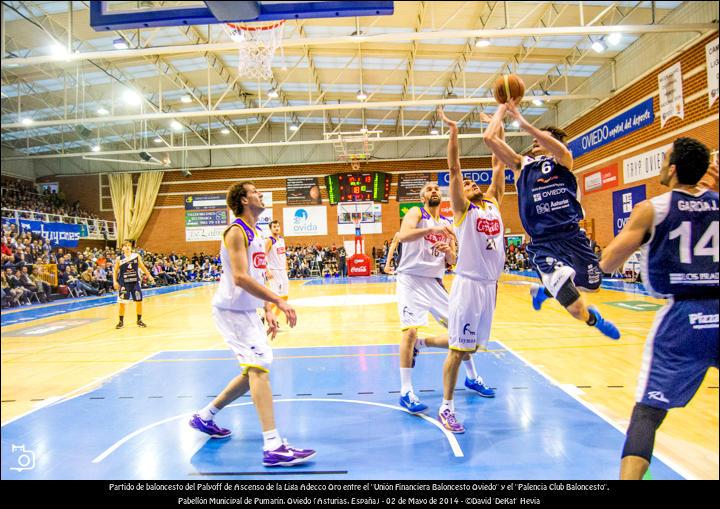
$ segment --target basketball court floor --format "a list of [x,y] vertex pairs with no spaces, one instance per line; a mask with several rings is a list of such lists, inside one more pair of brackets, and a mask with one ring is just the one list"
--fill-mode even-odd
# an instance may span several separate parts
[[[148,291],[143,316],[149,327],[140,330],[131,319],[123,330],[115,331],[117,309],[110,297],[2,312],[2,477],[10,479],[258,479],[266,478],[403,479],[613,479],[618,477],[619,456],[632,407],[644,341],[661,302],[647,296],[635,285],[607,282],[600,292],[586,297],[620,327],[624,337],[616,343],[572,319],[553,301],[540,312],[533,311],[528,295],[529,275],[505,274],[501,281],[489,351],[476,355],[478,370],[498,394],[493,400],[475,396],[458,383],[456,405],[467,431],[463,436],[445,433],[434,417],[442,398],[441,372],[445,351],[428,349],[419,356],[414,376],[415,388],[431,410],[426,416],[412,416],[399,407],[398,343],[400,332],[392,277],[292,281],[290,299],[298,311],[298,327],[283,329],[274,342],[275,354],[272,376],[278,428],[293,444],[318,449],[317,461],[281,471],[261,467],[261,432],[250,398],[245,396],[221,413],[217,422],[235,432],[229,440],[212,440],[186,426],[189,415],[209,402],[239,370],[211,321],[210,305],[214,284],[198,284]],[[711,370],[688,408],[672,411],[660,430],[649,479],[718,479],[718,370]],[[443,328],[432,322],[426,334],[442,333]]]

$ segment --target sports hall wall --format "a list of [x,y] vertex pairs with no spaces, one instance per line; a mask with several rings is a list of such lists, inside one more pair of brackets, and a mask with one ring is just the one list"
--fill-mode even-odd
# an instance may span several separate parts
[[[626,184],[623,179],[623,160],[666,145],[679,136],[691,136],[699,139],[713,149],[718,149],[718,102],[708,107],[705,45],[718,35],[714,33],[645,75],[616,95],[565,127],[571,139],[586,132],[652,96],[655,119],[652,124],[579,157],[575,162],[579,188],[583,188],[584,176],[612,165],[618,166],[617,187],[582,195],[582,202],[587,218],[595,220],[595,240],[604,248],[613,237],[613,192],[630,187],[645,185],[647,199],[665,192],[655,177]],[[183,199],[186,194],[224,192],[234,181],[253,180],[259,189],[273,193],[273,218],[283,222],[282,210],[285,206],[285,178],[306,175],[320,176],[351,171],[348,164],[326,164],[228,169],[192,169],[192,175],[186,178],[178,171],[166,171],[154,210],[138,243],[149,251],[190,253],[197,252],[215,253],[218,248],[217,242],[186,242]],[[107,176],[93,177],[54,177],[39,179],[43,181],[58,181],[70,201],[78,198],[86,209],[98,212],[102,218],[113,219]],[[678,62],[682,65],[685,119],[672,118],[661,129],[658,94],[658,74]],[[390,161],[373,161],[363,164],[361,171],[400,172],[404,173],[431,172],[431,180],[437,181],[436,172],[447,171],[446,158],[424,160]],[[400,227],[399,205],[395,198],[398,176],[395,172],[389,204],[382,204],[382,234],[366,235],[366,252],[381,247]],[[327,207],[328,236],[288,237],[287,244],[303,244],[342,245],[342,240],[352,240],[351,236],[337,235],[337,206],[329,206],[323,186],[323,205]],[[513,233],[524,233],[518,217],[517,197],[514,186],[507,186],[502,212],[506,229]],[[489,158],[462,158],[463,169],[490,168]]]
[[[718,147],[718,122],[719,100],[709,107],[706,71],[706,45],[719,35],[715,32],[639,79],[620,93],[566,127],[570,139],[585,132],[652,96],[655,118],[652,124],[579,157],[574,163],[579,188],[583,189],[584,177],[600,169],[617,165],[618,183],[617,187],[582,195],[582,204],[588,219],[595,218],[595,239],[602,248],[613,239],[613,192],[632,187],[644,185],[647,199],[669,191],[660,185],[658,176],[625,184],[623,177],[623,161],[667,145],[680,136],[688,136],[698,139],[715,151]],[[684,103],[684,119],[672,116],[662,128],[659,110],[658,75],[678,62],[681,66]]]

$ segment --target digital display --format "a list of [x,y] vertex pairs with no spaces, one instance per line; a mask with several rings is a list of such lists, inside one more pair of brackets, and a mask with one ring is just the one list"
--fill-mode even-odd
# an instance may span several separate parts
[[390,193],[391,175],[385,173],[373,172],[371,173],[357,173],[337,174],[326,176],[326,186],[330,204],[336,204],[340,202],[367,201],[388,202]]

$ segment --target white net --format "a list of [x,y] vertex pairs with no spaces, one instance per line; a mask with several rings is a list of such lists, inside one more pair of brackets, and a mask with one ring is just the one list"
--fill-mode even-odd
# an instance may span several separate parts
[[230,23],[225,24],[227,33],[233,41],[237,43],[239,52],[239,63],[238,70],[240,75],[257,79],[268,80],[272,78],[272,64],[276,50],[281,44],[285,19],[273,24],[261,26],[246,26]]

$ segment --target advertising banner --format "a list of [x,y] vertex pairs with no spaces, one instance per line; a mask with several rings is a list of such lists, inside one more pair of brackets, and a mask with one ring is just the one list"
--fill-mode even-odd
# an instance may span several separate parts
[[401,174],[399,177],[397,193],[397,202],[413,202],[419,200],[419,194],[422,189],[430,180],[430,173],[424,173],[420,174]]
[[665,153],[672,145],[666,145],[627,159],[623,160],[623,176],[625,184],[631,183],[654,177],[659,175],[664,161]]
[[308,207],[287,207],[283,209],[283,224],[285,237],[300,236],[304,236],[327,235],[327,206],[310,206]]
[[617,162],[614,164],[588,174],[583,177],[583,188],[585,193],[588,194],[619,186],[618,175],[619,170]]
[[49,239],[52,246],[67,247],[74,248],[78,246],[81,232],[81,225],[64,223],[45,222],[20,219],[20,229],[26,231],[30,231],[34,234],[38,235],[44,239]]
[[286,179],[286,199],[287,205],[320,205],[322,201],[318,179],[314,177],[295,177]]
[[718,98],[719,67],[719,43],[720,39],[717,38],[706,45],[706,64],[709,106],[711,108],[713,104]]
[[[483,170],[485,169],[480,169],[478,170],[466,170],[462,171],[463,178],[471,180],[480,185],[490,185],[492,180],[492,169]],[[438,172],[438,184],[442,187],[449,187],[450,178],[449,176],[449,172]],[[514,184],[514,172],[509,169],[505,169],[505,184]]]
[[654,120],[653,99],[651,98],[622,113],[594,129],[585,133],[569,142],[568,146],[575,158],[623,137],[639,129],[652,124]]
[[646,199],[646,188],[644,184],[642,185],[613,192],[613,229],[615,237],[621,231],[627,222],[634,206]]
[[683,120],[684,112],[681,65],[680,61],[658,75],[661,127],[664,127],[667,121],[672,117],[676,116]]
[[226,194],[202,194],[186,195],[184,200],[185,206],[185,233],[187,242],[214,241],[219,241],[225,229],[229,223],[228,219],[229,215],[226,203]]

